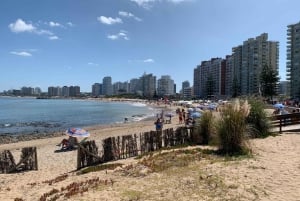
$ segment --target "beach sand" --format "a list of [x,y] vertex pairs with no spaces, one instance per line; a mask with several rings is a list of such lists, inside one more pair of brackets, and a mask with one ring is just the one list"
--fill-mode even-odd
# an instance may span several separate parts
[[[113,170],[106,170],[80,175],[76,175],[77,151],[54,153],[59,148],[55,145],[62,140],[64,136],[6,144],[0,145],[0,151],[7,149],[13,153],[15,160],[19,161],[21,147],[36,146],[38,155],[38,170],[11,174],[0,174],[0,200],[24,200],[28,201],[41,200],[42,195],[50,192],[54,189],[60,190],[75,182],[79,183],[88,181],[92,183],[93,179],[99,178],[101,184],[94,187],[90,187],[88,191],[67,198],[57,192],[58,200],[110,200],[114,201],[133,200],[161,200],[165,201],[178,200],[186,201],[195,200],[283,200],[293,201],[300,200],[300,133],[285,133],[280,135],[263,139],[255,139],[250,141],[253,153],[253,157],[231,160],[227,160],[221,157],[204,158],[193,162],[184,167],[172,168],[166,171],[152,173],[145,168],[137,164],[138,159],[131,158],[124,160],[114,161],[124,165]],[[130,134],[138,134],[145,131],[155,130],[153,120],[102,127],[87,127],[91,134],[90,140],[95,140],[97,144],[101,144],[102,139],[112,136],[118,136]],[[174,117],[172,124],[165,124],[164,128],[179,126],[178,119]],[[125,173],[129,167],[140,173],[138,175]],[[210,148],[203,146],[196,146],[191,148]]]

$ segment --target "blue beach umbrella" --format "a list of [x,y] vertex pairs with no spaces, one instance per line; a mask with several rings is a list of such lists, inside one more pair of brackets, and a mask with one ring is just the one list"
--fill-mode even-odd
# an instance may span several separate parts
[[66,132],[67,135],[73,137],[80,137],[85,138],[90,136],[90,133],[87,131],[81,128],[69,128]]
[[190,117],[195,118],[199,118],[203,115],[199,112],[194,112],[192,113],[191,113]]
[[282,103],[278,103],[276,104],[275,104],[272,106],[278,109],[281,109],[285,107]]

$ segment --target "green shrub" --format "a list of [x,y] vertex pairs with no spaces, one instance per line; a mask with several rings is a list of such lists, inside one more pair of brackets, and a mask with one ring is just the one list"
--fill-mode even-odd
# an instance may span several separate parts
[[270,133],[270,122],[264,109],[264,104],[262,101],[253,99],[251,99],[250,98],[249,103],[251,106],[250,113],[248,117],[247,118],[247,122],[254,128],[254,132],[250,132],[252,138],[253,137],[265,137],[269,135]]
[[246,139],[248,129],[247,125],[246,118],[249,114],[250,106],[246,100],[241,106],[238,99],[231,104],[226,105],[220,114],[221,116],[216,125],[217,129],[217,134],[219,138],[219,150],[223,153],[229,154],[244,153],[248,152],[249,148],[247,142],[247,137]]
[[215,132],[214,125],[214,117],[212,112],[208,111],[207,111],[205,112],[204,112],[200,119],[199,118],[196,122],[194,133],[194,135],[196,135],[200,138],[198,141],[198,143],[207,145]]

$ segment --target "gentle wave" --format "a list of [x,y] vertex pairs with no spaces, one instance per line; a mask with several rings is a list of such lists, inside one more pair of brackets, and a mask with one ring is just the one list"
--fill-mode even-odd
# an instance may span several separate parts
[[104,125],[121,123],[125,123],[125,117],[129,121],[140,121],[146,118],[153,117],[156,111],[154,110],[143,103],[135,102],[134,103],[93,101],[85,100],[62,100],[23,98],[0,98],[0,134],[16,134],[39,133],[46,133],[56,131],[63,131],[70,127],[82,127],[94,125]]

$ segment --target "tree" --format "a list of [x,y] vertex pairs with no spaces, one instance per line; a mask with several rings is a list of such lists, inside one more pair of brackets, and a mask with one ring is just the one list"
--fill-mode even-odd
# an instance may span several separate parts
[[273,96],[277,95],[277,91],[278,83],[280,79],[278,75],[278,72],[267,65],[264,65],[261,72],[260,81],[260,88],[262,95],[262,96],[271,98],[272,101],[273,97]]
[[237,79],[236,76],[235,76],[233,80],[232,89],[232,96],[233,98],[237,97],[240,93],[240,87]]

